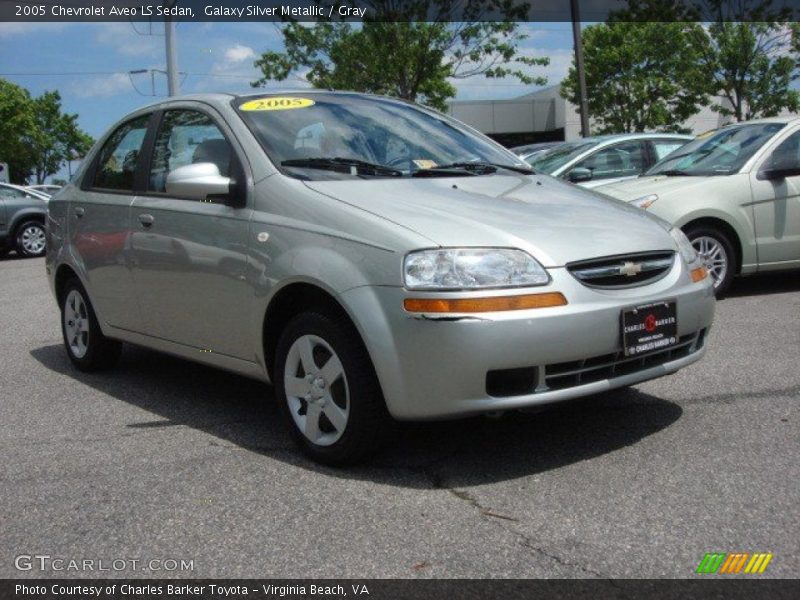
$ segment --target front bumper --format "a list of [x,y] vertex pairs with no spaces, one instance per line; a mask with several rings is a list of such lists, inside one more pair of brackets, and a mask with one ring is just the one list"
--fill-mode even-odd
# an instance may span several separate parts
[[[559,291],[569,300],[567,306],[467,315],[424,315],[405,312],[403,299],[422,296],[397,287],[359,287],[343,293],[341,299],[352,315],[373,360],[390,413],[396,418],[406,420],[445,418],[501,410],[524,408],[584,396],[670,374],[700,359],[705,351],[704,340],[713,320],[715,303],[710,278],[692,284],[686,267],[679,259],[668,275],[655,283],[635,288],[611,290],[590,289],[573,278],[565,268],[549,269],[553,280],[548,286],[531,289],[447,294],[452,298]],[[664,299],[677,300],[678,335],[683,344],[680,349],[646,356],[635,364],[621,356],[620,314],[622,309]],[[499,378],[513,371],[532,374],[533,380],[519,393],[497,392],[487,382],[488,373],[500,371]]]

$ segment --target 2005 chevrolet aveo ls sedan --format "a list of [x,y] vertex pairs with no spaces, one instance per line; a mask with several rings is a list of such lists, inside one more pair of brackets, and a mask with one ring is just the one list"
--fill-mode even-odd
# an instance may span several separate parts
[[531,407],[626,386],[674,372],[700,358],[715,309],[711,282],[686,236],[646,212],[529,170],[516,156],[470,128],[442,114],[398,100],[357,94],[307,91],[289,94],[248,96],[206,95],[173,99],[138,110],[116,124],[87,157],[74,181],[49,203],[46,269],[61,312],[64,342],[71,362],[81,371],[109,367],[119,358],[121,342],[130,342],[273,383],[276,396],[297,443],[314,459],[334,465],[367,457],[383,439],[393,420],[435,419]]

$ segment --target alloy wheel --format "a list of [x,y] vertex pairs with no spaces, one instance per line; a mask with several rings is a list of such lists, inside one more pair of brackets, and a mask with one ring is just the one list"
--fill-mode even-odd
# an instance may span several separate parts
[[89,319],[86,304],[83,298],[79,292],[75,290],[71,290],[67,296],[65,302],[63,315],[66,338],[71,352],[77,358],[83,358],[88,350],[89,324]]
[[44,230],[40,225],[28,225],[21,233],[20,239],[23,248],[26,253],[30,255],[40,255],[45,249],[46,238]]
[[719,240],[710,236],[700,236],[692,240],[692,244],[699,256],[704,266],[711,276],[713,280],[715,289],[724,281],[728,270],[729,260],[725,248]]

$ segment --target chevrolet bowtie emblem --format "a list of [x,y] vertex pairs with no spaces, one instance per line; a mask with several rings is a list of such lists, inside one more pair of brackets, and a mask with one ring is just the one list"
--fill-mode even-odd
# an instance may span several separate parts
[[628,262],[619,267],[619,274],[624,275],[630,277],[634,276],[638,274],[642,271],[642,267],[641,263]]

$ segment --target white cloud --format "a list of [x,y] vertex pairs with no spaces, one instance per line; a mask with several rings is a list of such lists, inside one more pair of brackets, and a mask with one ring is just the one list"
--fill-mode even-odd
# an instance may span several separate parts
[[99,97],[106,97],[120,94],[133,92],[130,79],[127,74],[119,73],[110,75],[81,81],[80,83],[74,83],[69,86],[71,92],[77,96],[82,98]]
[[239,44],[236,45],[227,49],[224,55],[225,61],[232,63],[239,63],[255,57],[255,51],[250,47]]

